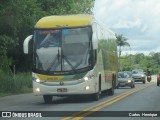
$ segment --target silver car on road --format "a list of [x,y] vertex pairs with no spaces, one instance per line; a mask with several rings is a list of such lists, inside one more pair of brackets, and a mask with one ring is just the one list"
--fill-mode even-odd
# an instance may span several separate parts
[[134,88],[135,87],[135,83],[131,76],[131,75],[128,74],[128,73],[121,71],[123,72],[118,72],[118,84],[117,88],[122,87],[129,87]]
[[144,85],[146,82],[146,76],[143,71],[142,69],[134,69],[136,70],[132,70],[132,78],[133,78],[135,82],[142,82]]

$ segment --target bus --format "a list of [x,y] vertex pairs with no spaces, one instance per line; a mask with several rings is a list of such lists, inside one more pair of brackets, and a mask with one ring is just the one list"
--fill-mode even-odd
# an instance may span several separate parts
[[47,103],[51,103],[53,96],[65,96],[82,95],[86,95],[93,100],[99,100],[100,94],[113,95],[118,82],[117,81],[118,66],[117,49],[116,38],[114,33],[110,30],[106,28],[102,24],[95,20],[92,15],[82,15],[75,15],[53,16],[49,16],[41,18],[35,25],[34,30],[34,34],[27,37],[24,41],[23,45],[24,53],[27,54],[29,53],[29,41],[33,40],[33,52],[32,50],[33,58],[33,67],[32,71],[33,87],[33,91],[34,95],[39,95],[43,96],[44,102]]

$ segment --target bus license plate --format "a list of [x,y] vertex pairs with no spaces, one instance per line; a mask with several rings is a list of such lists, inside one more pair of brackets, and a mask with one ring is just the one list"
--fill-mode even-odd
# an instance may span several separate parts
[[67,88],[59,88],[58,87],[57,92],[67,92]]

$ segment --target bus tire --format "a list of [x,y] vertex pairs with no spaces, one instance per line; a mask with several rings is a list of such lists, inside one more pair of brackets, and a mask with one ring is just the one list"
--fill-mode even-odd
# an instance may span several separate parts
[[116,75],[115,73],[113,77],[114,83],[114,89],[118,88],[117,87],[116,82]]
[[98,101],[100,97],[100,95],[98,91],[96,94],[95,92],[92,96],[92,97],[94,101]]
[[53,103],[52,102],[52,100],[53,96],[51,95],[43,95],[44,102],[47,104]]
[[113,95],[114,93],[114,80],[113,78],[112,85],[112,89],[111,87],[108,91],[108,95]]
[[114,95],[114,88],[113,87],[108,90],[108,95]]

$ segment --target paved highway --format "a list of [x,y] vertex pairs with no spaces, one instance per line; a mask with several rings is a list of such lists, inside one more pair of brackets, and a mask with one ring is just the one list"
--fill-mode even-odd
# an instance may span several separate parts
[[[160,118],[160,117],[154,117],[156,118],[148,117],[132,117],[136,115],[138,116],[139,115],[138,111],[160,111],[160,104],[159,106],[160,97],[159,92],[160,94],[160,87],[156,87],[156,76],[152,76],[154,77],[150,83],[146,83],[145,85],[141,83],[136,83],[136,87],[134,89],[128,88],[127,87],[118,89],[115,90],[115,94],[112,96],[102,96],[99,101],[91,101],[84,97],[54,97],[53,99],[53,103],[51,104],[44,104],[43,99],[41,96],[35,96],[32,94],[24,94],[8,96],[4,97],[0,97],[0,111],[50,111],[49,114],[53,116],[59,116],[57,117],[37,118],[39,119],[46,120],[46,119],[50,120],[61,119],[66,120],[73,119],[77,120],[81,119],[90,120],[102,120],[100,119],[107,120],[105,119],[112,120],[122,120],[120,119],[127,120],[148,120],[146,119],[151,120],[151,119],[155,120],[159,120]],[[113,117],[117,115],[119,116],[123,115],[124,113],[124,117],[120,118],[121,117]],[[2,118],[5,119],[14,119],[16,120],[18,118]],[[130,111],[129,113],[127,112],[116,112],[119,111]],[[23,119],[34,119],[32,118],[20,118]],[[99,114],[95,111],[102,111]],[[58,113],[54,112],[56,111],[60,111]],[[78,117],[73,117],[77,115]],[[110,117],[108,116],[111,115]]]

